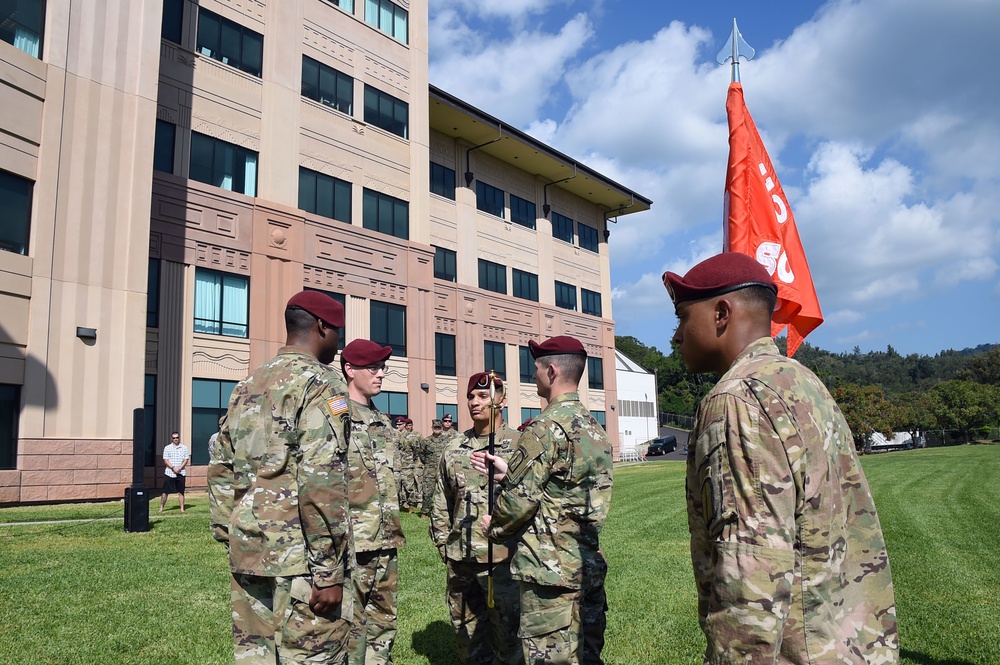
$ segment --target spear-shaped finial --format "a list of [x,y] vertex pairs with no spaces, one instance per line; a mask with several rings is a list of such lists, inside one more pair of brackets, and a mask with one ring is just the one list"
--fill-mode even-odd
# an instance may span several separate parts
[[735,17],[733,23],[733,29],[728,41],[728,45],[721,50],[717,57],[718,64],[725,64],[728,60],[732,60],[732,70],[731,81],[736,82],[740,81],[739,67],[739,58],[743,57],[748,61],[754,58],[755,52],[743,38],[738,29]]

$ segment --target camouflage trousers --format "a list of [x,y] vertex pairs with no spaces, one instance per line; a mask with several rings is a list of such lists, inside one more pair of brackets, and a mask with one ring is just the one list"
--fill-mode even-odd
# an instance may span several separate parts
[[574,589],[537,585],[521,581],[520,589],[521,614],[519,636],[522,640],[525,662],[529,665],[549,664],[564,665],[575,664],[602,665],[601,654],[604,644],[607,603],[603,584],[589,589]]
[[[307,602],[311,593],[311,581],[308,576],[286,577],[264,577],[232,573],[231,581],[234,651],[235,662],[240,665],[257,665],[281,663],[317,663],[342,665],[347,662],[347,645],[350,623],[339,615],[335,616],[314,615]],[[341,608],[350,612],[350,602]]]
[[433,505],[433,495],[436,483],[436,466],[429,464],[425,464],[424,469],[424,473],[421,482],[422,493],[421,514],[429,516]]
[[392,662],[391,653],[397,630],[398,557],[396,548],[369,552],[356,552],[357,566],[353,572],[354,594],[354,620],[350,630],[349,653],[349,664],[354,665]]
[[418,492],[414,474],[415,474],[415,460],[412,453],[403,453],[402,466],[399,478],[399,495],[400,507],[408,507],[410,508],[419,507],[422,497]]
[[480,665],[519,665],[524,662],[521,644],[517,636],[519,612],[519,583],[510,576],[509,560],[494,563],[494,608],[488,608],[488,563],[447,561],[447,598],[452,624],[455,630],[459,662],[463,664]]

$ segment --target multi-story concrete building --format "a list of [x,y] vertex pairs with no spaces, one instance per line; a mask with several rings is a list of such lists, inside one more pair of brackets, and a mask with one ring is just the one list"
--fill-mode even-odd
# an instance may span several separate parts
[[118,497],[131,480],[132,411],[145,406],[147,483],[157,487],[163,470],[159,454],[174,429],[194,453],[190,485],[203,485],[208,443],[234,384],[282,345],[284,301],[303,287],[328,291],[346,305],[345,340],[367,337],[394,347],[379,406],[390,414],[408,413],[423,432],[432,418],[449,411],[465,426],[464,377],[483,368],[501,370],[509,380],[509,419],[516,423],[542,409],[528,371],[527,340],[568,333],[583,340],[591,356],[581,391],[586,404],[615,432],[615,368],[607,237],[609,218],[649,208],[650,201],[428,83],[426,0],[113,0],[53,3],[22,0],[0,18],[0,74],[5,103],[0,110],[0,447],[0,503]]

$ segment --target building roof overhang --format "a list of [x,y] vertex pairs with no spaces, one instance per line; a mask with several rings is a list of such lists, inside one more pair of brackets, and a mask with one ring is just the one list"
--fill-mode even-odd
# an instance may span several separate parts
[[[605,208],[607,218],[648,210],[652,204],[651,200],[623,186],[542,142],[430,84],[429,89],[430,100],[429,121],[431,128],[449,136],[467,141],[473,146],[482,146],[480,150],[520,169],[554,183],[560,181],[556,186]],[[456,170],[459,183],[463,182],[466,165],[463,161]]]

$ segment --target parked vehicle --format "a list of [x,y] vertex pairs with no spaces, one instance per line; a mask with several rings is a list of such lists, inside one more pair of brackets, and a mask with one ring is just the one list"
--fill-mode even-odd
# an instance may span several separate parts
[[647,449],[647,456],[655,456],[667,454],[676,450],[677,443],[675,435],[668,435],[656,438],[651,441]]

